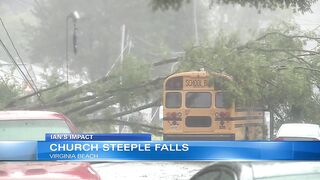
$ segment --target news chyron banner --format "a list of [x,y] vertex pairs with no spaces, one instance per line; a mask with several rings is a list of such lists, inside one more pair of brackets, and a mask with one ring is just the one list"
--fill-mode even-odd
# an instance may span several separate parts
[[151,141],[151,134],[46,134],[46,141],[41,141],[37,142],[37,160],[57,160],[70,161],[74,160],[89,161],[109,161],[146,160],[234,160],[320,160],[320,142],[310,141],[301,142],[289,141]]

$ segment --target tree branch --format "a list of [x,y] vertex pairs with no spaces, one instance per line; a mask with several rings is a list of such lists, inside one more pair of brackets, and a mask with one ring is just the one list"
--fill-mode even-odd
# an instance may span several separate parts
[[78,114],[83,116],[84,115],[90,114],[96,111],[103,109],[112,105],[116,104],[117,102],[114,101],[114,99],[112,99],[107,101],[101,102],[98,104],[96,104],[92,106],[87,107],[78,112]]
[[36,95],[50,90],[55,89],[62,86],[66,84],[66,82],[62,82],[62,83],[56,85],[45,89],[42,89],[37,92],[32,93],[18,98],[13,100],[7,104],[5,108],[8,108],[13,107],[14,104],[18,101],[20,101]]
[[57,102],[60,101],[67,99],[71,97],[73,97],[78,94],[84,91],[85,90],[89,89],[93,89],[93,85],[95,84],[99,84],[107,81],[115,77],[106,76],[108,77],[103,77],[97,80],[83,85],[77,88],[71,90],[63,94],[59,95],[54,98]]
[[122,91],[128,91],[137,89],[146,87],[150,85],[153,85],[157,87],[157,85],[161,84],[161,82],[166,78],[162,77],[159,77],[159,78],[146,82],[141,83],[143,84],[138,84],[130,87],[126,87],[114,89],[108,90],[104,92],[107,93],[112,93]]
[[124,125],[123,124],[130,127],[131,126],[136,126],[140,128],[138,129],[147,128],[145,129],[150,129],[149,131],[147,130],[144,131],[154,133],[155,130],[157,134],[162,134],[162,132],[163,128],[161,127],[156,126],[152,126],[147,124],[136,122],[132,122],[123,120],[113,119],[88,119],[88,120],[77,122],[75,123],[80,126],[83,125],[87,124],[96,123],[110,122],[115,123],[120,125]]
[[74,113],[83,109],[87,107],[95,104],[99,102],[109,98],[113,96],[109,94],[101,97],[99,97],[89,102],[81,104],[80,105],[73,108],[69,110],[62,112],[67,115],[70,114]]
[[271,35],[279,35],[284,37],[287,38],[291,39],[296,38],[302,38],[309,39],[317,41],[320,40],[320,38],[308,36],[302,35],[288,35],[278,32],[269,32],[271,33],[267,33],[260,37],[255,40],[258,41],[259,41]]
[[49,104],[38,104],[34,106],[29,107],[25,107],[25,108],[33,110],[34,109],[43,109],[57,107],[62,107],[66,106],[70,104],[88,101],[97,98],[94,96],[84,96],[86,97],[81,97],[77,99],[66,100],[64,101],[56,102]]
[[137,107],[138,108],[134,108],[128,111],[124,111],[119,113],[114,114],[110,117],[114,118],[123,116],[129,114],[143,110],[149,108],[157,106],[160,106],[161,104],[161,100],[160,98],[158,99],[157,100],[145,105]]
[[248,48],[259,51],[272,52],[291,52],[289,51],[294,52],[306,52],[310,54],[311,55],[316,55],[320,54],[319,52],[315,51],[308,50],[298,49],[270,49],[256,48],[252,48],[248,47]]
[[174,58],[168,59],[153,63],[153,66],[161,66],[161,65],[173,63],[178,62],[180,57],[176,57]]

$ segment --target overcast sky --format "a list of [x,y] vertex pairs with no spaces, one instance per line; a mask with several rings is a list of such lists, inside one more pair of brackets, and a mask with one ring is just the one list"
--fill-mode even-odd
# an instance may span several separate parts
[[[295,16],[295,20],[296,20],[298,24],[300,24],[302,29],[307,30],[312,30],[320,25],[320,1],[319,1],[312,6],[312,11],[314,12],[310,13],[301,14],[297,13]],[[320,28],[318,29],[319,31],[320,29]]]

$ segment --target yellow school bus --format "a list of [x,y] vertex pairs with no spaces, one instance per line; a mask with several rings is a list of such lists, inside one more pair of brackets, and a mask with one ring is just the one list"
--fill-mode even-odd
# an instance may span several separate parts
[[214,84],[209,81],[209,76],[213,76],[210,79],[219,78],[228,81],[233,79],[223,74],[215,73],[209,73],[205,71],[193,71],[191,72],[184,72],[171,75],[164,81],[163,98],[163,140],[260,140],[264,139],[264,112],[261,110],[250,110],[247,108],[239,108],[233,100],[229,105],[225,105],[223,98],[226,96],[225,92],[217,87],[214,87]]

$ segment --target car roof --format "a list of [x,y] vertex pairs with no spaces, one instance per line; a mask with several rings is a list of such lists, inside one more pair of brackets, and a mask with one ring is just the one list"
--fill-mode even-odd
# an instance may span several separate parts
[[282,124],[282,126],[320,126],[318,124],[314,124],[304,123],[284,123],[286,124]]
[[47,111],[0,111],[0,120],[12,120],[35,119],[63,119],[63,115],[59,113],[55,112]]
[[320,129],[319,125],[315,124],[294,123],[286,123],[288,124],[283,124],[280,128],[277,134],[278,137],[319,137],[320,135]]
[[266,161],[268,162],[260,162],[262,163],[256,162],[252,163],[251,166],[253,168],[254,176],[255,178],[272,177],[279,177],[287,175],[310,174],[308,173],[320,173],[320,163],[318,162],[313,161],[307,162],[275,162],[269,161],[271,162]]

